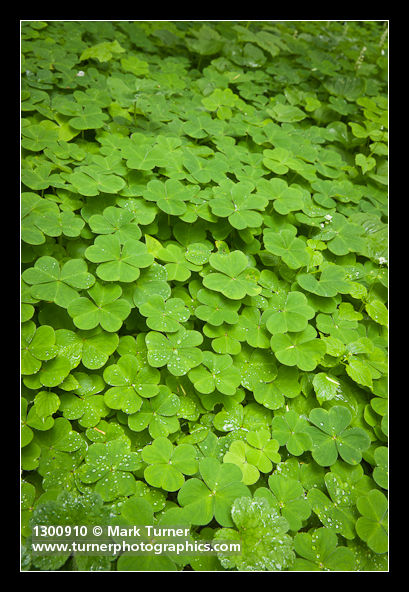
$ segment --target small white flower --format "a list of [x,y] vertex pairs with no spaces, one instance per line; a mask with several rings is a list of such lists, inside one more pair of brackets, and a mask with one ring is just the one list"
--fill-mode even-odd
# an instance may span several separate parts
[[320,226],[322,228],[324,228],[325,224],[323,223],[321,223]]
[[85,75],[85,72],[80,70],[76,75],[76,76],[81,77]]
[[333,220],[332,219],[332,215],[328,214],[326,216],[325,214],[325,219],[329,221]]
[[385,264],[387,263],[387,259],[383,257],[379,257],[378,262],[379,260],[379,264]]

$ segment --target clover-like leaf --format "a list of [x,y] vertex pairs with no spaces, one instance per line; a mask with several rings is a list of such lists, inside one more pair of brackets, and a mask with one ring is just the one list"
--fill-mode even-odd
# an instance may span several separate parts
[[203,285],[208,288],[222,293],[225,297],[235,300],[242,299],[246,295],[254,296],[261,292],[261,288],[257,284],[257,275],[254,274],[254,270],[248,269],[248,261],[246,256],[240,251],[234,251],[228,254],[216,253],[210,256],[209,261],[212,268],[218,270],[205,276],[203,281]]
[[69,120],[68,124],[75,129],[80,130],[97,129],[103,126],[105,121],[108,119],[108,115],[101,110],[97,105],[87,104],[81,106],[81,111],[74,117]]
[[95,443],[90,446],[86,455],[85,462],[78,471],[78,477],[84,483],[93,485],[93,491],[99,494],[104,501],[111,501],[120,496],[128,496],[134,493],[136,484],[135,478],[132,472],[138,470],[142,464],[139,454],[130,450],[123,441],[118,439],[110,441],[106,443]]
[[60,211],[57,204],[48,200],[33,192],[23,192],[21,196],[21,235],[24,242],[34,245],[43,244],[45,241],[45,235],[50,236],[59,236],[61,233],[58,223]]
[[203,353],[197,346],[201,344],[203,340],[202,334],[194,330],[186,330],[183,327],[176,332],[166,336],[158,332],[152,331],[147,334],[145,339],[148,352],[148,358],[149,364],[155,368],[159,368],[166,365],[170,373],[176,376],[183,376],[190,370],[200,364],[203,358]]
[[121,154],[126,159],[128,168],[145,171],[153,170],[158,164],[158,158],[160,159],[162,155],[162,151],[158,148],[156,144],[143,136],[133,134],[129,140],[121,146]]
[[70,173],[62,173],[61,176],[68,181],[71,186],[81,195],[86,196],[96,196],[102,193],[115,194],[125,187],[126,182],[123,178],[111,172],[107,172],[97,167],[80,167],[77,169]]
[[89,375],[79,372],[74,374],[78,385],[72,392],[66,393],[62,399],[60,406],[60,410],[65,418],[71,420],[78,420],[80,425],[86,428],[95,427],[100,421],[101,417],[107,416],[110,411],[104,401],[104,397],[100,393],[105,388],[105,384],[102,378],[98,375]]
[[37,416],[43,420],[47,419],[48,417],[53,415],[59,409],[61,401],[57,394],[53,393],[49,391],[39,391],[36,395],[34,399],[34,403],[33,407]]
[[20,440],[21,448],[23,448],[29,444],[33,439],[34,435],[33,431],[27,422],[27,415],[28,403],[27,399],[21,397],[21,427]]
[[357,224],[354,224],[343,215],[335,212],[331,217],[329,225],[316,235],[316,239],[326,242],[328,249],[337,256],[345,255],[350,252],[361,252],[364,248],[365,242],[362,236],[364,229]]
[[265,428],[259,428],[261,429],[249,431],[246,437],[246,439],[251,448],[247,450],[247,459],[253,464],[263,473],[270,473],[273,467],[272,463],[279,463],[281,459],[279,452],[278,454],[279,444],[276,439],[270,437],[270,431]]
[[256,483],[260,477],[260,473],[257,467],[248,460],[247,452],[251,450],[250,446],[245,442],[241,440],[234,440],[230,445],[229,449],[223,457],[223,462],[233,464],[239,467],[242,473],[242,482],[246,485],[250,485]]
[[142,458],[149,465],[144,469],[144,474],[147,482],[155,487],[160,487],[171,492],[179,490],[185,482],[184,475],[191,475],[196,473],[197,469],[196,450],[191,444],[181,444],[175,447],[172,444],[166,437],[160,436],[142,450]]
[[94,263],[99,263],[96,272],[99,278],[105,281],[133,282],[139,277],[141,268],[148,267],[153,261],[153,256],[148,252],[145,244],[138,241],[128,240],[122,245],[119,237],[115,234],[98,236],[90,247],[86,250],[85,255],[88,259]]
[[71,471],[78,466],[83,459],[84,453],[84,440],[79,433],[73,430],[70,421],[63,417],[57,417],[52,425],[49,429],[36,432],[35,441],[28,445],[23,450],[29,449],[30,446],[34,445],[39,447],[39,456],[38,473],[48,479],[49,473],[54,474],[54,479],[58,482],[61,477],[61,473],[70,472],[67,481],[72,481],[73,475]]
[[23,137],[21,143],[24,148],[35,152],[44,150],[51,143],[55,142],[58,138],[58,131],[52,128],[47,128],[42,121],[40,124],[29,125],[22,129],[22,135]]
[[307,246],[301,238],[296,237],[294,232],[289,229],[284,229],[279,232],[274,231],[270,229],[266,229],[263,235],[265,247],[269,252],[281,258],[290,269],[297,269],[307,266],[310,260],[310,256],[307,250]]
[[151,399],[143,401],[140,410],[128,417],[128,424],[131,430],[139,432],[147,428],[150,434],[154,439],[162,436],[166,437],[171,433],[176,432],[180,427],[177,415],[181,404],[179,397],[171,392],[169,388],[160,384],[158,394]]
[[386,326],[388,325],[388,311],[384,303],[377,299],[374,299],[366,304],[365,308],[371,318],[376,322],[381,325]]
[[306,329],[300,332],[279,334],[273,335],[270,342],[272,350],[279,361],[283,364],[290,366],[296,366],[302,370],[306,371],[310,371],[314,370],[326,352],[326,347],[325,342],[321,339],[317,338],[317,333],[313,326],[309,324]]
[[131,311],[131,306],[125,299],[121,298],[122,292],[122,288],[117,284],[106,285],[96,282],[93,287],[88,290],[88,294],[92,298],[82,297],[77,298],[70,303],[68,307],[68,313],[72,318],[75,325],[82,330],[88,330],[93,329],[99,325],[105,330],[109,332],[114,332],[118,330]]
[[149,252],[158,260],[165,262],[164,267],[166,271],[168,281],[172,281],[174,280],[182,282],[186,281],[191,275],[191,270],[198,271],[202,268],[189,262],[185,257],[183,248],[178,244],[176,242],[168,243],[166,248],[156,239],[147,235],[145,235],[146,244]]
[[168,274],[166,268],[154,261],[150,267],[142,269],[139,277],[135,283],[135,290],[133,294],[133,302],[139,307],[145,303],[153,294],[160,296],[165,300],[168,299],[171,294],[171,289],[168,283],[167,284]]
[[[22,472],[21,566],[24,571],[387,571],[388,450],[388,173],[387,28],[384,21],[74,21],[27,21],[21,25],[21,468]],[[136,525],[191,529],[187,543],[241,542],[241,553],[157,550],[161,542],[155,534],[141,539],[153,549],[86,556],[79,552],[40,555],[34,552],[30,519],[38,511],[36,526],[55,518],[54,525],[120,525],[130,545],[136,542],[130,529]]]
[[140,313],[148,319],[146,320],[148,327],[156,331],[171,333],[179,331],[182,327],[181,323],[185,323],[189,318],[190,315],[188,310],[185,306],[183,300],[179,298],[171,298],[166,300],[161,296],[153,293],[148,302],[146,302],[139,307]]
[[366,450],[370,444],[370,439],[368,435],[362,428],[356,427],[347,428],[352,419],[351,413],[346,407],[337,405],[332,407],[328,410],[316,408],[312,410],[309,417],[310,422],[314,425],[307,427],[307,432],[311,436],[313,444],[312,451],[312,456],[320,466],[331,466],[337,460],[338,454],[344,460],[350,464],[355,464],[359,463],[362,457],[362,452]]
[[228,217],[229,223],[235,228],[241,230],[250,227],[258,227],[262,222],[262,215],[258,212],[264,210],[268,203],[268,199],[263,196],[252,193],[254,186],[252,183],[244,181],[235,184],[227,180],[214,189],[215,196],[210,202],[210,207],[213,213],[219,217]]
[[[45,190],[51,185],[55,187],[65,187],[66,185],[62,176],[65,173],[59,174],[53,174],[52,171],[54,167],[53,164],[48,161],[40,160],[40,163],[36,166],[32,168],[22,168],[21,175],[22,182],[27,188],[35,190]],[[60,221],[58,219],[54,219],[54,223]]]
[[338,539],[336,534],[329,528],[322,527],[315,530],[311,533],[301,532],[297,533],[294,538],[294,547],[298,556],[295,561],[292,569],[296,571],[355,571],[356,563],[354,552],[349,548],[338,544]]
[[300,392],[301,386],[298,380],[299,376],[298,368],[281,365],[277,371],[277,375],[272,381],[262,381],[254,385],[253,392],[255,400],[267,408],[273,410],[279,409],[284,406],[285,397],[292,398],[296,397]]
[[248,346],[243,346],[241,352],[234,357],[235,365],[239,368],[241,375],[241,382],[242,386],[252,391],[256,386],[262,382],[268,382],[274,379],[277,375],[277,368],[275,358],[271,351],[263,349],[254,349]]
[[99,62],[104,62],[108,61],[112,58],[113,54],[117,54],[124,53],[124,49],[117,40],[110,42],[102,42],[86,48],[80,55],[80,61],[91,59],[98,59]]
[[244,330],[245,339],[248,344],[253,347],[256,348],[268,349],[270,344],[270,336],[266,328],[266,318],[265,314],[260,312],[259,308],[251,306],[253,307],[244,307],[238,320],[238,326]]
[[55,333],[53,328],[47,325],[43,325],[37,328],[33,321],[28,321],[22,326],[21,336],[22,340],[21,349],[21,374],[35,374],[40,370],[43,361],[50,360],[56,356],[58,351],[55,345]]
[[214,517],[221,526],[232,526],[231,509],[234,500],[238,497],[249,495],[249,490],[242,482],[242,473],[238,467],[230,463],[222,464],[212,457],[205,457],[199,463],[199,470],[201,479],[195,477],[187,480],[181,488],[178,494],[178,501],[184,509],[184,513],[192,524],[207,525]]
[[72,301],[79,297],[78,290],[89,289],[95,282],[95,277],[88,272],[86,262],[82,259],[71,259],[61,266],[55,258],[48,256],[43,256],[38,259],[33,267],[26,269],[22,276],[25,282],[31,285],[30,294],[38,300],[51,301],[62,307],[67,308]]
[[235,324],[239,319],[237,312],[240,306],[239,302],[230,300],[219,293],[201,288],[197,294],[197,298],[200,303],[195,310],[195,315],[200,319],[205,321],[211,325],[215,326],[219,326],[224,323]]
[[366,494],[373,486],[373,481],[365,475],[361,465],[353,466],[338,460],[324,476],[324,481],[328,494],[316,487],[309,490],[307,496],[313,511],[318,517],[322,524],[340,534],[348,540],[354,539],[356,535],[355,525],[358,515],[356,504],[358,497]]
[[196,389],[201,393],[208,394],[212,392],[216,389],[220,392],[226,395],[234,395],[241,381],[240,371],[233,365],[233,360],[229,354],[223,354],[219,355],[205,351],[200,365],[192,369],[188,374],[189,378],[193,383]]
[[307,432],[308,424],[306,420],[291,409],[282,415],[275,415],[272,421],[272,435],[279,442],[280,446],[286,446],[289,453],[295,456],[300,456],[304,452],[311,449],[312,443],[311,437]]
[[269,300],[268,315],[266,319],[266,328],[273,334],[291,332],[300,332],[306,329],[309,321],[315,316],[315,310],[309,305],[305,294],[297,291],[291,291],[286,296],[280,295],[273,295]]
[[374,453],[374,457],[376,464],[376,466],[373,471],[373,478],[378,485],[384,489],[388,489],[388,481],[389,483],[388,474],[388,448],[385,446],[379,446]]
[[155,202],[159,209],[170,215],[177,216],[183,215],[186,211],[187,207],[185,203],[190,201],[197,189],[193,186],[188,186],[176,179],[169,179],[164,182],[154,179],[148,183],[144,196],[146,200]]
[[303,487],[300,482],[276,472],[268,477],[269,490],[262,487],[256,490],[255,496],[260,497],[265,497],[273,508],[279,512],[288,522],[290,530],[295,531],[300,529],[304,521],[308,519],[311,513],[310,503],[305,499],[305,492]]
[[[288,185],[286,181],[277,177],[270,180],[268,188],[274,208],[280,215],[286,215],[294,211],[302,210],[304,205],[303,193],[298,188]],[[272,157],[274,152],[274,157],[278,158],[278,151],[283,150],[278,148],[272,151],[265,149],[263,162],[267,167],[272,169],[272,165],[276,168],[279,166],[281,170],[286,166],[283,161],[279,162],[278,160],[273,161]],[[285,155],[286,150],[280,157],[283,158]],[[263,190],[267,190],[267,187],[263,185]],[[295,162],[293,158],[291,162]]]
[[100,327],[86,331],[77,331],[76,336],[82,341],[82,347],[81,360],[83,365],[87,368],[92,370],[100,368],[105,365],[109,357],[116,349],[119,342],[119,338],[117,334],[105,331]]
[[241,344],[245,339],[246,334],[245,327],[240,324],[235,324],[231,325],[224,323],[218,326],[214,326],[206,324],[203,328],[203,333],[208,337],[212,339],[211,343],[213,350],[219,354],[228,354],[235,355],[240,353],[241,349]]
[[88,221],[90,228],[94,233],[103,235],[112,234],[117,235],[122,243],[124,243],[128,240],[133,240],[138,241],[141,236],[141,231],[138,225],[135,221],[135,215],[130,209],[109,206],[104,209],[102,214],[95,214],[91,216]]
[[103,374],[105,382],[113,387],[105,392],[104,399],[106,404],[112,409],[119,409],[128,414],[132,414],[139,410],[142,404],[144,398],[154,397],[159,391],[159,374],[158,370],[143,365],[135,355],[129,354],[125,354],[119,358],[118,362],[106,367]]
[[350,283],[345,278],[345,273],[344,269],[336,265],[331,265],[321,270],[319,281],[315,275],[302,273],[297,276],[297,282],[303,289],[319,296],[328,297],[336,296],[339,293],[345,294],[349,292],[350,288]]
[[372,489],[367,495],[359,497],[356,504],[361,516],[356,523],[356,530],[360,538],[366,542],[370,549],[377,553],[385,553],[388,549],[388,501],[384,494],[376,489]]

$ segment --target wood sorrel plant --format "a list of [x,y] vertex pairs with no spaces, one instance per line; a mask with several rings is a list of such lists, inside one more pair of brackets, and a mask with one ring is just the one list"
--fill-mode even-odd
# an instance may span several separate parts
[[[387,40],[383,21],[295,21],[22,21],[21,128],[21,248],[22,430],[21,434],[22,570],[111,571],[289,571],[300,570],[361,571],[387,570],[388,417],[387,360],[388,237],[387,164]],[[119,525],[182,525],[189,529],[189,540],[242,541],[242,554],[83,555],[69,552],[48,556],[33,553],[32,530],[39,525]]]

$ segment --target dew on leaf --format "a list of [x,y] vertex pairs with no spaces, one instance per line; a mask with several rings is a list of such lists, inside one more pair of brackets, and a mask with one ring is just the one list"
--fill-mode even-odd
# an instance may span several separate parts
[[[387,21],[189,21],[51,21],[22,21],[21,232],[21,413],[22,545],[25,571],[203,571],[300,571],[308,561],[321,571],[387,571],[387,462],[381,452],[387,449],[388,293],[388,104]],[[188,524],[194,536],[226,542],[236,537],[244,543],[241,555],[185,556],[36,556],[31,550],[32,527],[38,524],[117,524]]]

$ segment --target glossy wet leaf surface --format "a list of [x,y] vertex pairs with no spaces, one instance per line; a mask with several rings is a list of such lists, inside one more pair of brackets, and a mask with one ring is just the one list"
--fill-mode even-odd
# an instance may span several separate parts
[[[32,571],[387,571],[388,532],[388,55],[387,22],[350,20],[206,21],[29,21],[21,21],[21,433],[22,569]],[[33,527],[39,524],[106,524],[186,525],[191,540],[241,541],[242,553],[97,556],[70,555],[38,556],[32,550]]]

